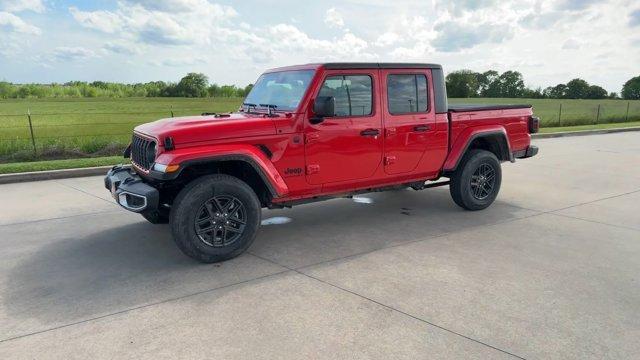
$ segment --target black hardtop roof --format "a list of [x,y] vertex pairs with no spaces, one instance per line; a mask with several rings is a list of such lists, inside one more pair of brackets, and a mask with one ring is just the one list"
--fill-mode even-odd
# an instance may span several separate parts
[[438,69],[442,69],[442,66],[438,64],[420,63],[394,63],[390,62],[378,63],[352,62],[333,62],[321,64],[324,68],[329,69],[358,69],[377,68],[381,68],[385,69],[392,68],[394,69],[399,68],[421,68]]

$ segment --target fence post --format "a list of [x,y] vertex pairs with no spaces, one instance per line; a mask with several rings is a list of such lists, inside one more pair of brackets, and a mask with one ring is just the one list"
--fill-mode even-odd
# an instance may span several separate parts
[[170,105],[170,111],[172,119],[174,116],[174,111],[173,113],[172,105]]
[[599,123],[599,119],[600,113],[601,104],[598,104],[597,113],[596,120],[595,124],[598,124]]
[[37,154],[37,151],[35,141],[34,133],[33,129],[31,116],[30,112],[30,108],[28,108],[28,112],[27,113],[30,130],[30,132],[33,148],[34,154]]
[[562,110],[562,103],[560,103],[559,109],[558,122],[558,126],[561,126],[562,124],[561,120]]
[[628,102],[627,105],[626,115],[625,122],[628,122],[629,112],[629,108],[630,102]]

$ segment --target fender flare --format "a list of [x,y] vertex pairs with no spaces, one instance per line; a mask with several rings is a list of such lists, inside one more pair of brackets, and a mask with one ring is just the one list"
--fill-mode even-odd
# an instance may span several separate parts
[[160,154],[156,160],[157,163],[168,165],[180,165],[179,170],[174,173],[167,174],[163,174],[165,180],[175,179],[181,174],[183,170],[193,165],[215,162],[232,161],[242,161],[248,164],[254,169],[264,182],[274,198],[281,197],[288,194],[289,190],[284,180],[266,154],[256,146],[245,144],[210,145],[178,149]]
[[500,153],[499,160],[514,162],[514,158],[506,131],[503,126],[495,126],[491,127],[471,128],[465,129],[462,133],[457,136],[457,140],[452,145],[450,152],[445,161],[443,168],[443,172],[450,172],[455,171],[461,160],[464,155],[468,150],[473,141],[479,138],[486,138],[495,137],[500,139],[498,145]]

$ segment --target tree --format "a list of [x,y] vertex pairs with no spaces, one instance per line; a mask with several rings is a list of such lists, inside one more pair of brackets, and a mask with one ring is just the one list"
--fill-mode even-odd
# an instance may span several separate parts
[[603,99],[607,98],[608,93],[605,89],[599,86],[595,85],[594,85],[589,86],[589,87],[585,98],[590,99]]
[[0,81],[0,99],[6,99],[15,97],[15,88],[11,83],[4,81]]
[[479,86],[479,95],[482,97],[500,97],[499,91],[500,93],[499,73],[494,70],[490,70],[483,73],[477,75]]
[[506,97],[511,98],[522,97],[526,88],[522,76],[522,74],[516,71],[506,71],[500,75],[499,79],[500,85],[500,97]]
[[253,84],[249,84],[242,90],[242,94],[238,94],[241,96],[239,97],[246,97],[252,89],[254,85]]
[[586,98],[589,90],[590,85],[586,81],[582,79],[577,78],[572,80],[567,83],[566,97],[570,99],[582,99]]
[[552,87],[548,87],[543,91],[543,95],[548,98],[557,99],[561,99],[566,98],[567,85],[563,84],[559,84],[557,85]]
[[477,73],[469,70],[460,70],[448,74],[446,77],[447,95],[453,98],[462,98],[477,97],[479,87]]
[[636,100],[640,99],[640,76],[637,76],[627,81],[624,85],[622,89],[622,94],[621,92],[623,98],[629,100]]
[[522,97],[527,98],[540,99],[545,97],[541,88],[539,87],[535,89],[525,88],[525,89],[522,95]]
[[611,99],[619,99],[618,93],[614,92],[610,92],[612,93],[609,93],[608,98]]
[[183,77],[177,85],[176,89],[179,96],[188,97],[203,97],[207,96],[208,78],[204,74],[200,73],[190,73]]

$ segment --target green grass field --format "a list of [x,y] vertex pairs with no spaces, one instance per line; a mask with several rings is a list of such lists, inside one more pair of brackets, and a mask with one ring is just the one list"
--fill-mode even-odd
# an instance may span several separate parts
[[[130,140],[132,128],[141,123],[172,116],[195,115],[205,112],[223,112],[236,110],[242,100],[238,98],[119,98],[85,98],[83,99],[36,99],[0,100],[0,163],[49,159],[79,158],[105,156],[117,154]],[[602,100],[502,99],[451,99],[450,103],[512,104],[525,103],[533,105],[535,114],[541,117],[543,127],[582,125],[595,124],[598,105],[601,104],[599,123],[625,122],[627,106],[629,103],[629,121],[640,121],[640,101]],[[34,155],[28,119],[26,115],[30,111],[37,151]],[[562,121],[558,123],[559,105],[562,104]]]

